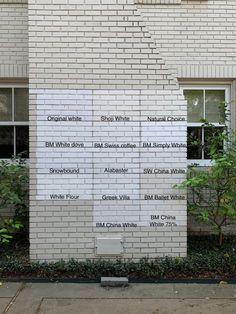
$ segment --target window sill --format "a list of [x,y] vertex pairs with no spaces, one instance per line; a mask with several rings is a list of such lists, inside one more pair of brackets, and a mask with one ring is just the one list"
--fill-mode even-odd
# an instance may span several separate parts
[[199,160],[189,159],[187,160],[187,164],[188,166],[195,165],[201,167],[207,167],[212,165],[212,160],[208,159],[210,160]]

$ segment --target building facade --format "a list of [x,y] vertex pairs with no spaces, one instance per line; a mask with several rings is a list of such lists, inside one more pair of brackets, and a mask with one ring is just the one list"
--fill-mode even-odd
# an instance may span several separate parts
[[187,248],[186,241],[187,224],[186,205],[186,191],[175,189],[174,185],[184,180],[188,163],[197,163],[204,166],[209,164],[207,152],[187,146],[187,134],[203,142],[207,140],[206,132],[199,120],[205,118],[219,128],[222,119],[218,104],[227,102],[230,114],[229,119],[230,127],[235,128],[235,110],[232,102],[235,98],[236,58],[236,3],[232,0],[45,0],[0,0],[1,60],[0,67],[0,158],[6,158],[28,148],[28,127],[30,142],[30,243],[31,259],[36,260],[115,258],[129,258],[137,260],[143,257],[185,256]]

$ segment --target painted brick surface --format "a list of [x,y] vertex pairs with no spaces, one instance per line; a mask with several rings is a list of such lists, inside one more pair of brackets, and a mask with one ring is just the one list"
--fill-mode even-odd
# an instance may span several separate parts
[[165,5],[138,5],[138,9],[143,19],[158,47],[160,52],[166,61],[167,66],[180,78],[235,78],[236,74],[236,67],[235,63],[236,51],[236,22],[235,18],[236,10],[236,2],[233,0],[212,0],[204,1],[182,0],[181,5],[175,5],[171,6]]
[[[171,74],[144,24],[140,15],[132,1],[64,1],[56,0],[51,4],[44,0],[29,1],[29,64],[31,129],[31,259],[43,260],[100,258],[96,253],[96,237],[110,237],[114,235],[123,239],[123,252],[122,257],[137,260],[145,256],[152,258],[166,255],[183,257],[186,253],[186,196],[183,190],[180,198],[174,196],[179,193],[171,187],[185,177],[186,159],[186,105],[175,78]],[[181,173],[172,174],[171,169],[181,169]],[[66,144],[63,148],[57,146],[62,139]],[[84,143],[76,149],[72,146],[76,143]],[[68,199],[67,195],[79,196],[74,199]],[[104,169],[118,169],[116,173]],[[121,117],[121,121],[116,121],[114,117]],[[73,115],[78,121],[70,120]],[[159,173],[154,173],[154,169],[158,169]]]
[[[186,200],[152,200],[151,195],[173,195],[172,185],[185,177],[184,172],[176,175],[168,173],[147,173],[156,170],[186,169],[186,148],[142,147],[143,143],[151,142],[167,146],[176,137],[179,143],[184,143],[186,134],[186,120],[147,123],[147,118],[186,117],[186,106],[177,83],[177,78],[191,78],[230,79],[235,78],[235,17],[236,3],[232,0],[181,0],[83,0],[30,0],[28,14],[26,0],[0,0],[1,30],[0,78],[22,78],[28,75],[28,50],[27,15],[29,19],[29,52],[30,104],[31,124],[30,128],[31,150],[31,258],[40,260],[75,259],[97,258],[95,236],[119,235],[123,238],[124,252],[123,257],[135,260],[145,256],[152,258],[166,255],[183,257],[186,253]],[[46,121],[49,114],[62,116],[66,111],[73,115],[82,116],[86,124],[68,126],[62,122]],[[160,226],[157,219],[150,226],[150,217],[155,213],[167,213],[179,218],[170,226]],[[76,149],[58,149],[46,147],[45,142],[55,142],[60,140],[82,144]],[[107,149],[95,147],[96,143],[131,143],[136,146],[122,151],[118,148]],[[80,173],[71,175],[48,175],[48,168],[71,168],[80,169]],[[78,193],[80,199],[52,199],[50,195],[59,194],[61,190],[71,195]],[[127,116],[131,118],[131,123],[122,121],[116,123],[100,120],[104,117]],[[132,195],[122,203],[117,200],[104,200],[102,195]],[[121,173],[104,172],[104,168],[129,169]],[[77,108],[83,108],[82,114]]]
[[135,0],[135,3],[138,4],[156,4],[154,5],[159,4],[181,4],[181,0]]
[[[139,0],[136,1],[130,0],[130,6],[135,2],[138,8],[138,13],[141,14],[144,25],[149,31],[168,67],[180,78],[234,78],[236,69],[234,61],[235,57],[235,17],[236,4],[234,0],[190,0],[183,0],[180,4],[178,0]],[[11,77],[24,77],[28,76],[27,48],[28,44],[27,37],[27,0],[0,0],[1,24],[1,28],[3,35],[1,37],[0,74],[2,78]],[[56,17],[59,8],[66,11],[67,1],[60,2],[57,2],[49,8],[55,12],[53,13],[49,10],[44,14],[55,15],[53,18],[56,25]],[[61,33],[68,50],[74,47],[69,34]],[[47,17],[42,17],[42,21],[37,21],[45,30],[51,27]],[[38,43],[34,48],[40,53],[44,48],[43,44]],[[90,1],[85,3],[89,6],[93,3],[97,3],[97,10],[99,7],[99,1]],[[76,4],[83,3],[83,1],[75,1],[71,4],[75,9]],[[44,2],[37,2],[36,5],[41,5],[41,9],[44,10]],[[81,22],[80,28],[84,26],[83,17],[79,15]],[[86,21],[89,26],[89,20],[91,20],[91,28],[93,19],[90,15]],[[45,42],[50,36],[50,31],[45,34]],[[75,15],[70,14],[71,21],[76,19]],[[65,19],[62,26],[67,25],[68,21]],[[34,5],[34,1],[30,1],[32,9]],[[56,47],[56,40],[59,40],[58,35],[53,46]],[[112,18],[111,16],[109,19],[112,24]],[[65,40],[68,35],[68,42]],[[81,28],[81,37],[83,32]],[[75,66],[74,72],[77,71]],[[128,19],[128,15],[124,17]],[[46,20],[44,25],[43,20]],[[99,67],[99,64],[94,65]]]
[[0,1],[0,78],[26,78],[28,75],[27,71],[28,65],[28,38],[27,19],[28,21],[27,12],[27,5],[22,3],[12,3],[4,2]]
[[0,0],[0,4],[4,3],[5,4],[12,4],[10,5],[15,4],[23,4],[21,3],[26,4],[28,3],[28,0]]
[[162,89],[167,83],[172,88],[177,88],[155,46],[132,1],[128,1],[125,9],[117,2],[105,2],[101,5],[98,1],[85,2],[81,1],[77,5],[70,1],[63,6],[60,2],[55,2],[53,6],[47,4],[42,1],[37,1],[33,8],[29,7],[30,42],[29,46],[31,86],[57,88],[63,87],[74,88],[110,88],[114,89],[118,87],[126,89],[146,88],[151,85],[155,87],[159,85]]

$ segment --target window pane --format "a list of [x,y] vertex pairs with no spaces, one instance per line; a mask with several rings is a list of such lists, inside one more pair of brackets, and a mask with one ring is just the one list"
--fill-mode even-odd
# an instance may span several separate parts
[[201,150],[202,144],[202,128],[200,127],[188,127],[187,151],[187,158],[190,159],[202,159],[202,148]]
[[206,119],[210,122],[216,122],[214,123],[224,122],[224,110],[225,94],[225,90],[206,90],[205,93],[205,100],[206,98],[205,105],[205,109]]
[[[224,130],[224,128],[223,127],[219,127],[209,128],[205,127],[207,128],[204,128],[204,159],[211,159],[210,153],[210,149],[215,149],[217,153],[223,152],[223,141],[219,136]],[[216,145],[212,145],[213,142]],[[211,152],[214,153],[214,151]]]
[[17,126],[16,129],[16,154],[18,154],[24,152],[24,154],[22,154],[22,157],[27,158],[29,157],[29,127],[27,126]]
[[0,158],[9,158],[13,157],[14,151],[14,134],[13,127],[11,126],[0,126]]
[[29,117],[28,110],[29,112],[28,89],[26,88],[15,88],[14,91],[15,110],[15,121],[28,121]]
[[12,121],[12,89],[10,88],[0,88],[0,121]]
[[203,110],[203,90],[184,90],[184,94],[186,101],[187,99],[188,113],[188,122],[199,122],[201,118],[203,118],[204,111]]

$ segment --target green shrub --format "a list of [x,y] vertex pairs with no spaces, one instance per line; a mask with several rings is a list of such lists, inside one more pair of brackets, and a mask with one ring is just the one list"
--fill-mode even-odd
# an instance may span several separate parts
[[[0,160],[0,164],[0,245],[8,243],[12,240],[14,234],[23,228],[28,228],[28,193],[29,185],[28,187],[29,180],[28,169],[26,165],[24,160],[20,158],[15,159],[11,161]],[[10,217],[6,217],[6,211],[9,212]]]
[[210,167],[199,167],[195,165],[189,167],[187,179],[180,184],[175,186],[179,188],[187,188],[192,197],[188,199],[188,212],[197,218],[202,222],[209,224],[218,235],[219,240],[219,244],[222,244],[223,238],[223,228],[228,222],[232,223],[232,218],[236,217],[236,144],[235,135],[228,131],[225,125],[222,128],[223,132],[221,132],[212,125],[205,121],[203,121],[205,126],[208,130],[207,150],[212,161]]
[[131,279],[147,279],[156,280],[161,279],[194,278],[234,278],[236,275],[236,253],[235,248],[236,240],[232,238],[230,241],[226,239],[222,246],[214,246],[216,240],[205,238],[196,239],[189,241],[189,250],[188,257],[184,258],[178,258],[168,257],[152,259],[143,258],[138,262],[134,262],[130,260],[123,261],[119,260],[114,261],[108,260],[97,260],[77,261],[74,259],[67,261],[62,261],[48,263],[32,262],[25,258],[20,258],[16,253],[12,254],[6,252],[1,255],[0,262],[0,276],[5,278],[10,277],[28,277],[54,279],[58,280],[65,278],[75,279],[76,278],[97,279],[103,276],[127,276]]

